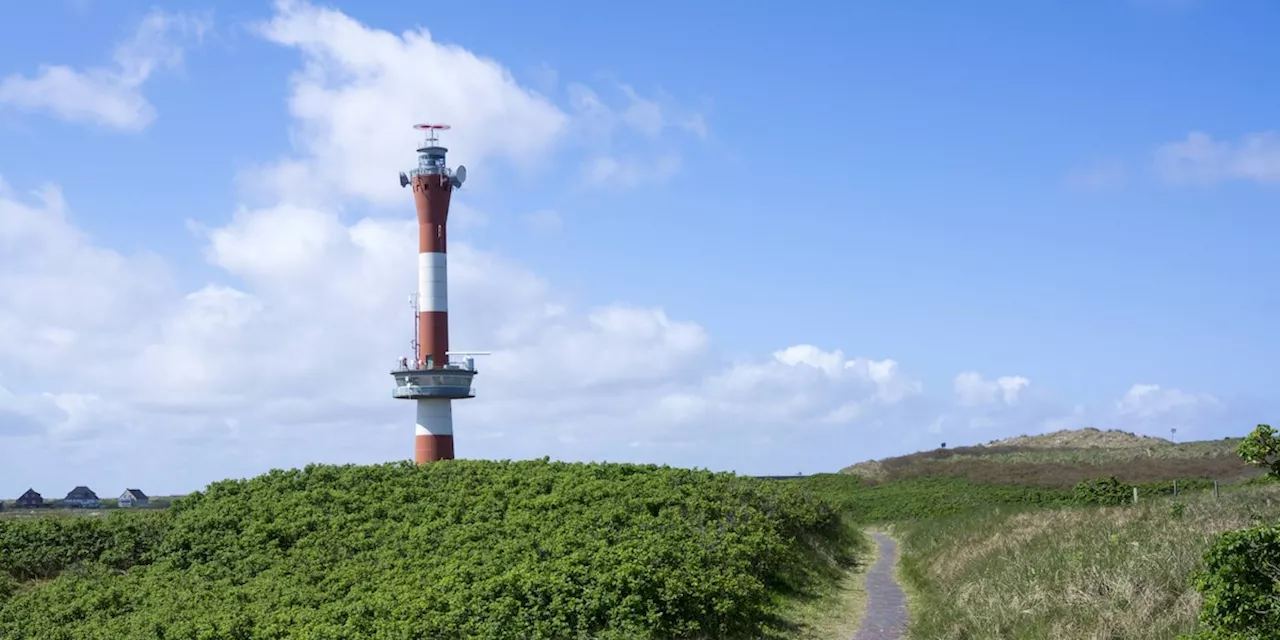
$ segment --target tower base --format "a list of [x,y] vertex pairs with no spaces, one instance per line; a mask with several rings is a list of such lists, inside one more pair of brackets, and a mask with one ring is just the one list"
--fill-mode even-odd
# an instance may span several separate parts
[[415,428],[415,461],[419,464],[454,458],[454,448],[452,426],[452,411],[451,400],[446,398],[417,399],[417,416]]
[[443,460],[449,460],[454,459],[454,451],[453,436],[415,435],[415,463],[422,464]]

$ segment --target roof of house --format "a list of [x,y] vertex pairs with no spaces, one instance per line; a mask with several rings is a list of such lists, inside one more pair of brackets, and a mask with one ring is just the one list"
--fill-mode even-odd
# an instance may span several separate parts
[[131,497],[136,500],[147,500],[148,496],[139,489],[126,489],[125,493]]
[[34,498],[38,499],[42,499],[42,496],[37,492],[30,488],[24,493],[23,493],[19,500],[25,500]]
[[95,493],[86,486],[78,486],[68,493],[65,499],[70,500],[95,500],[99,499]]

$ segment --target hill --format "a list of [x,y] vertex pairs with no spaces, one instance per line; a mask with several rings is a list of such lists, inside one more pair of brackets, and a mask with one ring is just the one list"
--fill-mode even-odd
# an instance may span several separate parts
[[634,465],[534,462],[445,461],[422,467],[406,463],[362,467],[313,465],[301,470],[275,471],[253,479],[217,482],[164,510],[114,513],[106,517],[0,520],[0,637],[122,640],[425,638],[762,638],[797,629],[785,616],[790,602],[827,592],[854,561],[861,539],[835,511],[798,490],[798,485],[701,471]]
[[939,449],[855,464],[842,469],[841,473],[856,475],[871,483],[928,478],[953,478],[981,484],[1017,485],[1028,487],[1067,489],[1086,479],[1113,475],[1127,483],[1142,484],[1195,478],[1232,482],[1259,476],[1262,472],[1243,461],[1236,453],[1240,438],[1179,443],[1124,432],[1083,429],[994,441],[984,445]]
[[992,441],[982,446],[1045,448],[1087,448],[1124,449],[1134,447],[1152,447],[1175,444],[1171,441],[1153,436],[1144,436],[1120,430],[1101,430],[1091,427],[1080,429],[1066,429],[1040,435],[1024,435]]

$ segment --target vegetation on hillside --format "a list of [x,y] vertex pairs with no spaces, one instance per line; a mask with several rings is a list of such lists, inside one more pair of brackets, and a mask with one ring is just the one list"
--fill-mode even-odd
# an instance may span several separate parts
[[1123,449],[1139,447],[1158,447],[1174,444],[1169,440],[1151,436],[1140,435],[1125,431],[1112,429],[1102,430],[1092,427],[1080,429],[1067,429],[1036,435],[1023,435],[990,441],[986,446],[1037,448],[1064,449],[1086,449],[1091,448],[1114,449]]
[[[903,543],[903,573],[917,593],[911,637],[939,640],[1016,638],[1020,640],[1090,638],[1172,639],[1205,627],[1196,623],[1202,598],[1192,577],[1205,566],[1202,558],[1219,535],[1264,521],[1280,520],[1280,485],[1254,485],[1222,492],[1217,500],[1211,493],[1141,501],[1136,505],[1025,510],[989,509],[956,516],[894,525]],[[1275,638],[1263,635],[1205,636],[1209,638]],[[1273,611],[1270,623],[1280,622]]]
[[1193,478],[1156,481],[1133,485],[1112,477],[1087,479],[1070,488],[1042,487],[1011,484],[988,484],[952,477],[925,477],[872,483],[854,475],[840,473],[815,475],[791,482],[843,511],[849,521],[859,524],[872,524],[915,521],[990,510],[995,508],[1018,509],[1115,504],[1132,501],[1133,489],[1137,488],[1140,500],[1169,496],[1180,495],[1187,495],[1212,491],[1213,481]]
[[850,565],[859,540],[834,512],[793,485],[690,470],[627,465],[549,463],[544,461],[514,462],[451,461],[420,467],[406,463],[364,467],[310,466],[303,470],[275,471],[248,481],[221,481],[163,511],[113,514],[105,518],[0,522],[0,638],[209,640],[251,638],[734,638],[781,632],[780,597],[819,593],[840,575],[830,567]]
[[[249,638],[812,638],[849,634],[862,595],[854,567],[870,545],[851,525],[888,524],[903,540],[903,571],[916,592],[912,638],[1193,638],[1197,640],[1280,640],[1259,631],[1280,625],[1280,486],[1266,475],[1280,476],[1280,437],[1264,424],[1247,437],[1210,442],[1155,444],[1117,432],[1103,433],[1108,446],[1061,448],[1058,443],[1098,440],[1098,434],[929,452],[859,466],[873,477],[844,473],[771,481],[698,471],[631,465],[451,461],[420,467],[406,463],[368,467],[314,466],[212,485],[164,510],[0,521],[0,638],[215,640]],[[1215,492],[1213,479],[1244,479]]]
[[842,510],[853,523],[868,524],[933,518],[998,506],[1057,506],[1073,504],[1071,491],[1011,485],[979,484],[956,478],[922,478],[870,484],[857,476],[846,474],[820,474],[792,482]]
[[1082,481],[1094,478],[1114,476],[1123,482],[1138,484],[1196,478],[1226,482],[1235,482],[1260,475],[1259,470],[1238,455],[1239,438],[1174,444],[1158,438],[1144,438],[1121,432],[1097,432],[1093,435],[1070,437],[1061,433],[1022,437],[985,445],[939,449],[855,464],[842,470],[874,482],[887,482],[924,478],[957,478],[980,484],[996,484],[1063,489],[1070,489]]
[[[1280,640],[1280,485],[1257,475],[1213,493],[1209,479],[1182,478],[1175,499],[1170,480],[1133,484],[1112,474],[1081,480],[1071,491],[1056,489],[1033,495],[1027,487],[979,484],[956,478],[882,480],[869,488],[865,482],[845,493],[874,490],[898,496],[894,530],[903,539],[903,572],[916,592],[912,638],[1131,638],[1215,640]],[[1259,466],[1279,478],[1280,440],[1268,425],[1260,425],[1246,438],[1166,446],[1156,458],[1176,469],[1176,459],[1237,457],[1238,464]],[[1067,453],[1045,448],[1014,453],[998,450],[984,461],[993,464],[1051,464],[1051,457]],[[1082,469],[1098,470],[1099,465],[1079,459],[1072,462]],[[1119,448],[1097,456],[1117,461]],[[920,488],[931,483],[938,494],[928,497]],[[914,465],[929,464],[927,456],[919,456]],[[1074,451],[1077,456],[1101,453]],[[1133,504],[1134,488],[1141,498]]]

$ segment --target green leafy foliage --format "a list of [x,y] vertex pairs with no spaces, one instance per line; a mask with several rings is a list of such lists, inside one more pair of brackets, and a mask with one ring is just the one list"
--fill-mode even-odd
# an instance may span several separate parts
[[1266,469],[1269,476],[1280,479],[1280,438],[1277,434],[1277,430],[1266,424],[1259,424],[1252,432],[1241,441],[1238,447],[1238,455],[1247,462],[1257,467]]
[[1280,640],[1280,525],[1262,525],[1222,534],[1204,555],[1205,568],[1194,578],[1195,587],[1204,596],[1200,619],[1203,630],[1192,636],[1184,636],[1196,640]]
[[313,465],[301,470],[275,471],[250,480],[218,482],[164,510],[91,519],[11,522],[0,529],[1,593],[12,593],[0,608],[0,638],[164,640],[494,638],[757,638],[774,620],[780,593],[804,593],[818,577],[809,567],[815,554],[852,562],[853,534],[836,511],[799,485],[700,471],[632,465],[539,462],[446,461],[420,467],[406,463],[362,467]]
[[1077,484],[1073,491],[1073,498],[1078,504],[1089,505],[1116,506],[1126,504],[1132,501],[1133,486],[1122,482],[1114,476],[1084,480]]
[[41,518],[29,520],[0,520],[0,572],[16,582],[53,578],[68,568],[78,564],[100,562],[114,569],[123,571],[140,562],[147,562],[158,545],[169,522],[167,513],[160,511],[147,513],[116,512],[107,518]]

